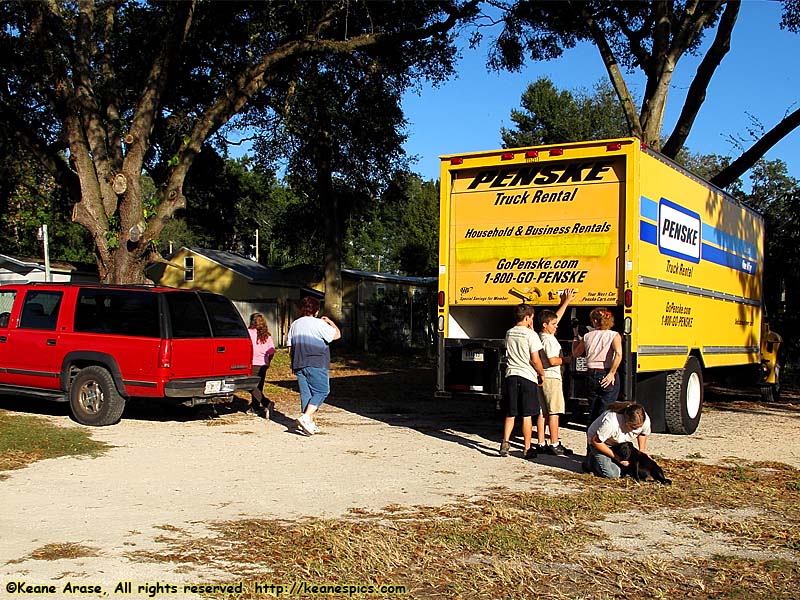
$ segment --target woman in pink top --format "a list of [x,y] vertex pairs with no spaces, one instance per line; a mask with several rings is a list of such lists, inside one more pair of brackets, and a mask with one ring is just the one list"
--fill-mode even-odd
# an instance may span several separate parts
[[275,352],[275,345],[268,329],[268,325],[262,313],[253,313],[251,317],[248,331],[253,345],[253,354],[251,374],[259,376],[259,383],[251,392],[252,400],[247,412],[251,414],[257,414],[269,419],[268,409],[272,409],[271,402],[269,407],[264,407],[263,387],[267,370]]
[[594,329],[581,338],[576,329],[573,341],[573,356],[577,357],[586,354],[587,368],[587,394],[590,405],[590,424],[618,398],[620,390],[620,379],[617,371],[622,359],[622,341],[619,333],[611,329],[614,324],[614,318],[611,312],[603,308],[595,308],[589,315]]

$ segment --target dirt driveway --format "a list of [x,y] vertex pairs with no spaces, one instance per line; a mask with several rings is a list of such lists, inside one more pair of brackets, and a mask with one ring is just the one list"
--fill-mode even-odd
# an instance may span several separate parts
[[[356,509],[378,510],[393,505],[438,505],[503,489],[548,491],[561,484],[550,475],[564,469],[578,471],[585,434],[583,426],[571,426],[561,432],[565,444],[579,451],[575,458],[545,457],[532,463],[520,459],[521,439],[508,458],[497,457],[500,425],[490,406],[469,402],[440,402],[431,397],[433,371],[421,368],[375,374],[343,368],[333,382],[333,396],[321,413],[322,433],[310,438],[296,434],[292,425],[299,403],[291,380],[280,381],[275,417],[270,422],[223,409],[215,419],[206,412],[165,412],[150,406],[131,406],[118,425],[91,430],[94,438],[108,443],[112,448],[99,458],[63,458],[43,461],[13,473],[0,484],[0,578],[5,596],[8,582],[24,581],[29,585],[101,585],[106,595],[89,594],[84,597],[144,598],[148,595],[114,593],[120,582],[200,583],[226,577],[220,570],[141,561],[132,551],[159,551],[159,538],[168,531],[190,536],[209,535],[206,523],[250,517],[292,520],[312,516],[340,517]],[[699,431],[691,436],[653,435],[648,449],[657,456],[714,463],[728,459],[775,460],[800,468],[800,399],[768,407],[751,401],[751,397],[708,396],[713,401],[704,414]],[[62,406],[26,402],[24,413],[38,413],[56,424],[74,426]],[[40,550],[55,545],[78,550],[74,557],[42,560]],[[0,409],[23,410],[12,399],[0,398]]]

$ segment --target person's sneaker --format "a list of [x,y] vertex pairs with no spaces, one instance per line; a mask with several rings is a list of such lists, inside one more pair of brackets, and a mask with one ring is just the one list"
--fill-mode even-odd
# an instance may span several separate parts
[[314,426],[312,421],[304,414],[299,417],[296,421],[299,428],[305,433],[310,436],[315,434]]
[[536,446],[532,446],[525,452],[524,457],[525,460],[532,460],[537,458],[538,456],[538,452]]
[[503,457],[508,456],[508,455],[510,448],[510,443],[507,441],[502,441],[500,447],[499,451],[499,455]]
[[311,423],[312,428],[315,434],[320,433],[321,429],[316,422],[312,420]]
[[557,456],[571,456],[575,453],[560,442],[559,442],[554,446],[550,444],[550,454],[554,454]]

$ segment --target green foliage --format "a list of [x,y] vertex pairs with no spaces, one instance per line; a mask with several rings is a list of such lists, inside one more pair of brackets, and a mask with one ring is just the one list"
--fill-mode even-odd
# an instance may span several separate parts
[[607,81],[602,80],[595,85],[592,94],[582,89],[574,92],[557,89],[549,78],[543,77],[528,86],[521,99],[522,110],[512,110],[511,119],[516,125],[516,129],[509,130],[504,128],[500,131],[504,147],[509,148],[598,139],[606,139],[631,135],[616,93]]
[[249,255],[255,254],[255,231],[259,228],[259,235],[269,238],[273,224],[273,217],[270,205],[270,191],[275,177],[271,171],[263,171],[246,158],[234,160],[222,158],[211,146],[206,145],[196,159],[186,179],[185,192],[188,199],[188,208],[178,214],[178,218],[167,224],[160,240],[159,247],[167,248],[170,241],[179,246],[188,245],[233,251]]
[[438,186],[433,181],[424,182],[416,175],[405,172],[398,172],[385,190],[368,209],[357,218],[351,218],[347,232],[345,262],[348,266],[364,270],[385,272],[416,276],[431,276],[437,272],[438,258],[438,225],[439,209]]
[[746,197],[748,202],[763,213],[766,219],[764,292],[771,328],[782,335],[790,355],[796,360],[800,347],[800,273],[800,257],[797,252],[800,242],[800,180],[788,175],[786,164],[780,160],[768,161],[760,160],[751,172],[752,189]]
[[50,260],[63,260],[85,262],[94,262],[91,240],[85,229],[70,221],[71,205],[52,176],[21,148],[14,144],[0,142],[0,151],[6,153],[0,167],[0,247],[4,253],[25,257],[43,257],[42,242],[36,237],[40,226],[44,224],[48,226]]

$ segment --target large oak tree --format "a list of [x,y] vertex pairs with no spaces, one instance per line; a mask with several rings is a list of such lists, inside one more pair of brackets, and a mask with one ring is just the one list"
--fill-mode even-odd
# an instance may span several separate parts
[[[280,96],[297,65],[308,65],[315,57],[338,56],[369,69],[380,54],[431,47],[445,51],[451,46],[450,31],[474,9],[473,3],[404,1],[391,2],[301,1],[216,2],[197,0],[158,2],[111,0],[1,2],[0,16],[5,24],[0,40],[0,81],[0,124],[4,135],[14,135],[53,175],[74,201],[73,220],[85,227],[93,238],[101,279],[106,282],[144,282],[144,265],[154,257],[156,243],[166,222],[186,203],[183,186],[186,175],[205,143],[224,143],[224,136],[249,126],[248,111],[252,106],[262,113],[285,99]],[[156,184],[157,193],[145,202],[140,185],[141,174],[148,173]]]

